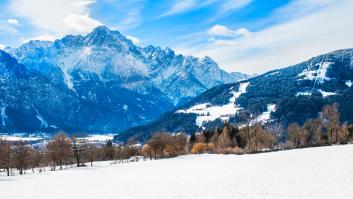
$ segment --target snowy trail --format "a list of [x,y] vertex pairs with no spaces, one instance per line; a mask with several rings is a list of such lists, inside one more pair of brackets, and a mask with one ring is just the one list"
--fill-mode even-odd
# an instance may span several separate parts
[[229,199],[239,198],[254,199],[335,199],[351,199],[353,195],[353,163],[353,145],[340,146],[313,148],[241,156],[231,155],[189,155],[171,159],[112,165],[102,164],[98,166],[23,176],[17,176],[8,178],[0,177],[0,192],[1,198],[12,199],[78,199],[107,199],[142,198],[146,199],[193,198],[212,199],[216,198]]

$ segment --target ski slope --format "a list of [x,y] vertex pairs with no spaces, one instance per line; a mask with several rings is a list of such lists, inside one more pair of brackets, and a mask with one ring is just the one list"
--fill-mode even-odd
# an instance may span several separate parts
[[353,145],[313,148],[239,156],[235,155],[188,155],[175,158],[153,161],[142,161],[138,162],[112,165],[108,162],[101,162],[92,167],[78,168],[39,174],[28,174],[24,176],[0,177],[0,198],[13,199],[126,199],[182,199],[186,198],[201,199],[213,199],[217,198],[228,199],[240,198],[253,199],[351,199],[353,195]]

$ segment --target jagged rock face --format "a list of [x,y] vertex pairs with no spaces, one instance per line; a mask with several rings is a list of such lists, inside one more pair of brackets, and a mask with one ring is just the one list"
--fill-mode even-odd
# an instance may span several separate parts
[[[340,105],[339,109],[341,116],[341,122],[346,122],[353,123],[353,49],[346,49],[333,52],[315,57],[307,61],[290,67],[272,71],[256,77],[236,83],[217,86],[196,97],[187,103],[164,115],[154,122],[145,126],[136,127],[123,132],[114,139],[119,140],[125,140],[132,137],[138,139],[143,140],[149,137],[150,133],[161,131],[167,131],[174,132],[183,131],[191,134],[201,128],[213,128],[221,126],[225,120],[235,124],[242,125],[239,113],[244,111],[253,115],[253,122],[259,122],[270,125],[275,122],[281,122],[284,126],[295,122],[302,124],[309,119],[316,118],[324,105],[336,102]],[[147,134],[143,129],[147,129],[151,130]]]
[[[177,55],[169,48],[163,50],[157,47],[150,46],[145,48],[138,47],[117,31],[112,31],[105,27],[98,27],[86,36],[75,36],[69,35],[54,42],[32,41],[16,49],[7,48],[0,60],[3,66],[11,68],[15,66],[19,68],[27,74],[26,78],[16,75],[4,82],[2,86],[12,88],[2,93],[1,104],[2,121],[0,130],[6,131],[29,132],[41,131],[52,132],[62,129],[69,131],[79,131],[101,133],[115,133],[133,126],[144,124],[153,120],[165,112],[173,109],[175,105],[183,103],[215,85],[237,81],[248,76],[240,74],[230,74],[220,69],[216,63],[209,58],[201,59]],[[10,100],[10,98],[16,101],[24,101],[20,103]],[[5,77],[6,72],[0,74]],[[14,87],[17,83],[20,88]]]
[[[84,80],[91,79],[98,81],[115,81],[121,86],[139,93],[145,94],[153,90],[158,89],[166,100],[170,100],[174,105],[196,96],[208,89],[219,84],[235,82],[248,76],[235,73],[230,74],[220,69],[217,64],[210,58],[199,59],[191,56],[185,57],[181,55],[176,55],[172,50],[168,48],[164,50],[158,47],[149,46],[142,48],[136,46],[117,31],[111,31],[105,27],[98,27],[91,33],[85,36],[67,36],[60,40],[55,41],[54,43],[34,41],[24,45],[17,49],[7,49],[7,51],[16,58],[29,69],[38,71],[51,79],[54,83],[66,85],[68,88],[73,89]],[[79,78],[74,78],[73,74],[77,74]]]
[[[77,85],[75,92],[71,89],[53,84],[50,80],[41,74],[28,71],[23,65],[18,64],[16,60],[9,55],[0,51],[0,88],[1,90],[0,95],[1,121],[0,126],[1,132],[55,132],[61,129],[70,132],[98,132],[102,133],[107,132],[115,132],[141,123],[141,121],[150,121],[165,111],[161,105],[166,104],[163,99],[159,99],[153,96],[146,96],[115,85],[114,82],[99,82],[90,80],[81,84]],[[168,108],[173,107],[170,103]]]

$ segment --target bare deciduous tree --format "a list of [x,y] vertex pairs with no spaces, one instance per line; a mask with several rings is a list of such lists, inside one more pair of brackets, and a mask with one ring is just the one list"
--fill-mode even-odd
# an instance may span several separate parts
[[10,174],[10,169],[12,165],[12,150],[11,146],[9,142],[4,140],[0,140],[0,169],[5,169],[7,173],[7,176],[11,175]]
[[325,106],[320,114],[321,119],[324,126],[327,130],[328,137],[330,145],[331,144],[336,143],[338,140],[338,134],[340,126],[340,117],[338,111],[338,105],[337,103],[333,103],[335,104]]
[[75,136],[72,136],[72,151],[74,156],[76,160],[77,167],[81,167],[83,156],[84,158],[87,151],[87,140],[82,138],[79,138]]
[[29,154],[30,148],[26,144],[24,141],[19,141],[14,148],[13,151],[14,166],[19,170],[19,174],[22,175],[23,175],[25,170],[28,168],[30,155]]
[[59,165],[61,170],[62,170],[63,163],[69,159],[71,155],[71,142],[64,132],[61,132],[57,134],[53,140],[49,142],[47,146],[48,152],[48,156],[53,163],[54,169],[55,171],[55,166],[58,165]]

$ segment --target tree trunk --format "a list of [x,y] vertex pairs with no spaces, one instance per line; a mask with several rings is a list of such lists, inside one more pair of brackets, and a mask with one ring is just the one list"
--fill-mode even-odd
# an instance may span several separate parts
[[80,158],[78,154],[76,157],[77,163],[77,167],[81,166],[80,165]]

